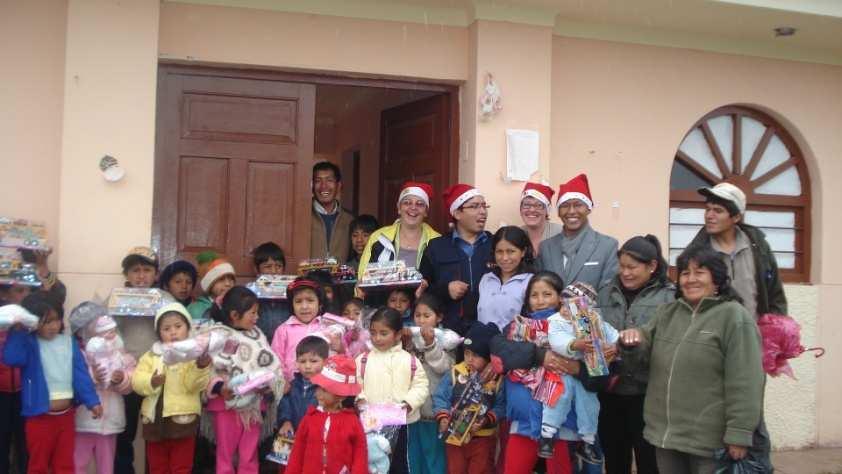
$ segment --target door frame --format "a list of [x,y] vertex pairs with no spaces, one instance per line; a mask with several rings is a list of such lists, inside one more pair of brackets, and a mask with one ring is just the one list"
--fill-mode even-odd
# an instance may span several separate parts
[[[378,75],[352,75],[338,72],[334,74],[328,73],[298,72],[271,69],[249,68],[239,68],[214,64],[177,61],[160,59],[158,63],[158,92],[162,86],[162,73],[177,73],[243,79],[266,80],[303,83],[317,85],[335,85],[423,91],[443,93],[448,95],[450,108],[449,115],[450,147],[449,145],[447,173],[444,182],[450,185],[458,182],[458,172],[460,144],[460,85],[430,81],[395,78]],[[161,222],[156,218],[157,214],[153,212],[152,227],[152,246],[160,251],[161,233]],[[155,155],[153,159],[153,167],[162,152],[159,147],[157,110],[162,108],[157,102],[162,96],[157,92]]]

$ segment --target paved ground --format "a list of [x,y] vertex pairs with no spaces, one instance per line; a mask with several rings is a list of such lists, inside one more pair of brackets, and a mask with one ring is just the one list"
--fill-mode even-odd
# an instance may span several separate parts
[[772,457],[776,474],[842,474],[842,448],[825,448],[821,449],[811,449],[805,450],[773,452]]

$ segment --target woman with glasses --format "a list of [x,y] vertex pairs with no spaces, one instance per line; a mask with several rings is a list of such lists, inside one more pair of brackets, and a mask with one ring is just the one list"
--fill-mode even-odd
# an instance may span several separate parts
[[554,190],[549,186],[541,183],[527,182],[524,187],[521,197],[520,208],[520,215],[524,224],[521,228],[527,233],[532,246],[533,255],[537,257],[540,243],[562,232],[562,225],[550,221],[549,211]]
[[431,239],[441,235],[425,222],[429,212],[430,197],[433,193],[432,187],[427,183],[407,182],[403,186],[398,197],[397,208],[398,218],[393,224],[379,228],[371,234],[359,259],[358,275],[362,274],[370,262],[383,262],[403,260],[408,267],[419,267],[424,250]]
[[561,276],[565,284],[577,282],[585,283],[599,290],[611,283],[618,270],[618,240],[591,229],[588,220],[593,204],[586,175],[581,174],[560,186],[557,203],[559,216],[563,224],[562,233],[540,243],[539,248],[538,266],[540,270],[552,271]]

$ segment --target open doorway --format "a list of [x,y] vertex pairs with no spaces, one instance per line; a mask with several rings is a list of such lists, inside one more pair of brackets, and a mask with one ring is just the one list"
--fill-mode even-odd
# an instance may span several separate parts
[[[267,239],[277,242],[287,251],[290,269],[309,255],[311,198],[310,171],[314,162],[326,160],[339,164],[343,172],[342,206],[356,214],[372,214],[385,224],[396,218],[395,203],[400,185],[407,179],[431,183],[437,194],[456,180],[458,155],[458,90],[456,86],[400,81],[161,64],[159,74],[153,218],[153,243],[159,250],[163,264],[182,257],[192,260],[202,251],[211,250],[227,255],[241,277],[252,276],[250,250]],[[442,231],[447,226],[446,214],[435,197],[428,221]]]

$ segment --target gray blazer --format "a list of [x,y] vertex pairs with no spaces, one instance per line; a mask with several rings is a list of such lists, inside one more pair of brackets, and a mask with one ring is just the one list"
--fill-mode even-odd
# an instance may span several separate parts
[[578,281],[589,284],[598,291],[611,283],[618,271],[618,240],[599,233],[588,227],[578,251],[567,273],[563,272],[564,264],[561,243],[564,234],[557,235],[542,242],[539,247],[539,254],[537,265],[540,270],[546,270],[554,272],[561,276],[565,285]]

